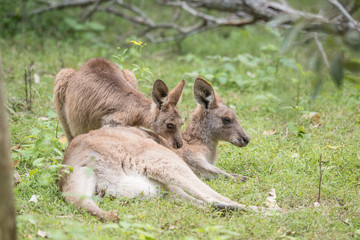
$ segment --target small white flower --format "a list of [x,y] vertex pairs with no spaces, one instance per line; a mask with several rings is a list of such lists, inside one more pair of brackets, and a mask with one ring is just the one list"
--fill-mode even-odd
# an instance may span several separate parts
[[32,196],[29,201],[30,202],[38,203],[36,202],[38,202],[37,195],[32,195]]

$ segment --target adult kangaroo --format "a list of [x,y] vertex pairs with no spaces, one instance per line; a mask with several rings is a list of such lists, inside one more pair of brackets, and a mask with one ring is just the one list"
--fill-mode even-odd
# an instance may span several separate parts
[[166,139],[174,149],[181,148],[183,144],[180,129],[183,122],[176,106],[178,102],[185,84],[183,79],[170,93],[168,88],[164,82],[160,80],[155,81],[152,92],[152,101],[148,99],[136,89],[136,79],[133,73],[129,71],[122,71],[113,63],[107,59],[99,58],[94,58],[87,61],[77,72],[73,69],[62,69],[57,75],[55,80],[54,95],[54,103],[57,114],[65,132],[69,144],[73,138],[80,134],[86,133],[105,125],[120,126],[143,126],[150,129]]
[[124,197],[133,197],[137,196],[150,197],[161,195],[163,189],[172,192],[177,196],[198,205],[211,204],[220,209],[237,209],[244,210],[249,208],[256,210],[256,207],[246,207],[219,194],[199,179],[184,161],[174,152],[160,144],[163,138],[156,135],[151,135],[137,128],[131,127],[112,127],[106,126],[78,136],[71,141],[64,156],[63,164],[72,167],[72,171],[64,171],[67,167],[61,171],[60,186],[65,197],[65,201],[74,203],[76,207],[83,208],[93,215],[102,220],[118,221],[118,217],[111,213],[100,209],[91,198],[95,192],[101,192],[105,191],[108,195]]

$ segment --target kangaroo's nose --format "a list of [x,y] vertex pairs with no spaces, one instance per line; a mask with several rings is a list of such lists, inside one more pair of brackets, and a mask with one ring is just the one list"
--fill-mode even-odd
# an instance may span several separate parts
[[175,142],[174,145],[175,148],[177,149],[181,148],[183,144],[179,142]]
[[250,139],[247,137],[243,137],[243,140],[246,145],[250,142]]

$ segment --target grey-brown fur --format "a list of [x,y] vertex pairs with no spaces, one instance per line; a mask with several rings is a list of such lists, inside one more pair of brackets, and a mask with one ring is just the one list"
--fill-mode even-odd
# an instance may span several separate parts
[[177,110],[176,105],[181,95],[185,83],[183,79],[170,93],[164,81],[158,80],[154,83],[152,95],[153,101],[149,100],[137,90],[137,84],[135,76],[130,71],[122,71],[113,63],[108,60],[100,58],[89,59],[77,72],[73,69],[63,69],[56,76],[54,92],[54,104],[60,121],[64,129],[67,138],[69,143],[76,136],[99,128],[104,125],[121,126],[143,126],[152,130],[166,139],[173,148],[180,148],[182,145],[182,141],[180,129],[182,122],[181,116]]
[[[191,168],[194,172],[203,177],[208,178],[217,177],[221,175],[237,180],[245,181],[247,177],[229,173],[213,165],[217,158],[217,148],[219,140],[227,141],[237,146],[242,147],[246,146],[251,140],[238,121],[235,112],[226,106],[210,84],[204,79],[199,77],[195,80],[194,89],[194,96],[198,105],[191,114],[186,130],[182,132],[184,142],[184,146],[180,149],[174,150]],[[152,133],[148,131],[146,132],[152,135],[155,141],[164,146],[168,146],[166,142],[157,137]],[[224,125],[221,120],[222,117],[229,117],[233,122],[228,126]]]
[[[245,206],[237,203],[221,195],[212,189],[198,178],[184,161],[173,152],[167,148],[158,144],[145,132],[133,127],[105,127],[77,137],[70,143],[64,157],[63,164],[70,166],[74,169],[68,174],[63,171],[60,181],[61,190],[65,197],[65,201],[74,203],[76,207],[83,208],[102,220],[118,221],[118,216],[100,209],[90,197],[96,192],[103,192],[115,196],[125,196],[130,197],[144,195],[148,197],[159,195],[162,191],[151,190],[150,187],[158,187],[174,193],[177,196],[198,205],[213,204],[218,208],[245,209]],[[144,190],[140,190],[143,185]]]
[[[186,129],[182,134],[184,140],[184,144],[183,148],[174,151],[178,153],[191,168],[198,174],[204,177],[216,177],[220,175],[238,179],[245,180],[246,178],[235,174],[231,174],[213,165],[217,158],[217,145],[220,140],[227,141],[236,146],[243,147],[250,143],[250,138],[239,123],[236,115],[234,111],[226,106],[210,84],[203,78],[199,77],[195,80],[194,87],[194,97],[198,104],[196,108],[191,114],[189,123]],[[230,123],[224,123],[225,120],[230,120]]]

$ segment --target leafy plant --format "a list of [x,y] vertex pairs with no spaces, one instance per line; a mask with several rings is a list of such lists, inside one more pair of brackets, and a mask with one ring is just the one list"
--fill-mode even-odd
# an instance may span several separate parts
[[153,82],[152,78],[153,74],[149,67],[145,66],[144,62],[142,59],[142,50],[147,44],[141,41],[137,41],[131,40],[130,43],[132,43],[132,47],[128,48],[125,48],[123,51],[120,47],[116,47],[119,52],[117,55],[113,55],[113,57],[119,62],[115,64],[122,70],[127,69],[128,69],[132,71],[135,75],[139,83],[140,82],[145,82],[145,86],[146,84],[150,89],[151,85],[147,85],[146,83],[151,83]]
[[[352,58],[352,53],[355,49],[358,53],[360,49],[354,46],[358,46],[354,42],[350,41],[348,36],[344,38],[330,34],[307,33],[302,31],[307,27],[307,23],[301,21],[286,32],[281,48],[282,52],[294,50],[293,46],[300,47],[305,50],[306,55],[311,57],[306,60],[306,67],[317,75],[319,75],[316,80],[315,85],[314,94],[318,94],[318,89],[321,85],[326,72],[330,76],[337,88],[342,88],[344,79],[351,79],[359,84],[360,79],[354,75],[357,73],[360,68],[360,64],[358,60]],[[352,32],[354,36],[352,38],[360,40],[360,33],[356,32]],[[347,54],[350,57],[346,57]]]

